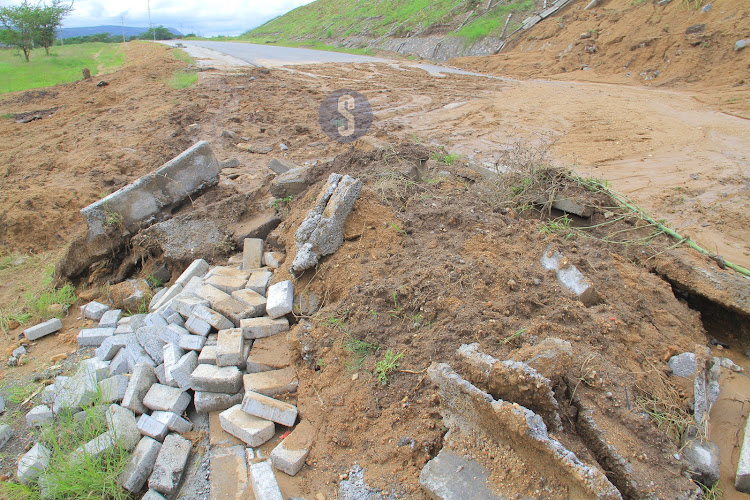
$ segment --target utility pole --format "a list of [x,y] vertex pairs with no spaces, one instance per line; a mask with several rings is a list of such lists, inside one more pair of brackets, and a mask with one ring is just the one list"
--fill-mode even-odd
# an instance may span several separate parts
[[126,43],[124,25],[124,18],[125,17],[121,16],[121,20],[122,32],[123,43]]
[[153,29],[153,25],[151,19],[150,4],[150,0],[147,0],[147,4],[149,21],[149,25],[153,35],[153,39],[154,43],[156,41],[155,34],[155,30]]
[[65,45],[64,44],[64,41],[62,29],[62,26],[59,26],[59,31],[61,46]]

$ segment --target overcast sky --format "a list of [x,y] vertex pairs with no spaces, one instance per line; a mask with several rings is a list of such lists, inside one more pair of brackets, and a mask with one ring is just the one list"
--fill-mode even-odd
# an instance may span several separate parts
[[[238,35],[292,9],[311,2],[311,0],[150,0],[152,22],[155,26],[162,25],[180,30],[184,34],[192,32],[205,36],[222,35]],[[73,13],[63,21],[63,27],[79,27],[103,25],[120,24],[120,16],[124,17],[125,26],[148,27],[147,0],[75,0]],[[21,0],[0,0],[0,5],[19,4]]]

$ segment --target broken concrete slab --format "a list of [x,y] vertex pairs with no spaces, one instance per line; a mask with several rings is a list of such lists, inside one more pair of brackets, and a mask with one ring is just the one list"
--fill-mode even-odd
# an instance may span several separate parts
[[243,262],[242,266],[243,270],[247,271],[260,268],[262,259],[263,247],[263,240],[258,238],[245,238],[243,245]]
[[218,335],[216,349],[216,356],[217,366],[224,367],[236,366],[242,363],[244,350],[244,338],[242,329],[238,328],[231,328],[233,329],[219,330]]
[[17,470],[17,477],[22,484],[27,485],[40,476],[47,468],[49,464],[51,453],[48,449],[39,443],[36,443],[31,449],[22,456],[18,463]]
[[712,442],[705,440],[695,439],[688,442],[681,450],[683,461],[687,465],[690,476],[693,480],[710,488],[717,483],[720,477],[720,460],[718,447]]
[[294,303],[294,288],[291,280],[286,280],[270,286],[267,292],[267,297],[266,312],[271,319],[277,319],[292,312]]
[[570,342],[553,337],[548,337],[535,345],[526,345],[513,352],[512,359],[518,361],[522,361],[553,382],[553,383],[562,382],[563,377],[570,369],[573,356],[572,346]]
[[248,374],[243,376],[243,384],[245,391],[250,391],[272,397],[288,393],[295,393],[298,386],[298,380],[295,372],[291,367],[278,370],[266,371]]
[[305,461],[313,442],[314,430],[311,424],[304,419],[296,428],[273,449],[270,456],[272,464],[275,468],[291,476],[296,475],[304,465]]
[[63,326],[61,320],[58,318],[52,318],[52,319],[28,328],[24,330],[23,334],[28,340],[33,341],[61,330]]
[[300,167],[288,171],[275,177],[271,182],[269,189],[272,195],[276,198],[285,198],[291,196],[296,196],[304,191],[312,183],[312,169],[308,167]]
[[545,269],[556,272],[557,279],[560,284],[574,294],[587,307],[595,304],[601,301],[601,299],[595,290],[592,284],[588,282],[584,275],[573,265],[568,262],[559,251],[553,250],[550,245],[545,251],[540,260],[541,263]]
[[280,490],[270,463],[266,461],[250,464],[250,479],[252,487],[256,500],[285,500]]
[[169,497],[176,492],[182,478],[183,472],[190,454],[191,446],[191,442],[181,437],[180,435],[172,433],[166,437],[157,457],[153,470],[148,482],[149,488],[153,489]]
[[139,442],[124,469],[118,478],[118,482],[123,488],[132,493],[138,493],[143,487],[151,474],[158,455],[163,444],[149,437],[143,437]]
[[356,201],[359,196],[362,184],[360,180],[334,173],[329,176],[327,184],[319,196],[313,209],[309,212],[297,231],[295,235],[296,255],[292,265],[293,272],[299,273],[315,266],[320,258],[334,253],[344,241],[344,224]]
[[552,207],[558,210],[576,215],[580,217],[587,218],[591,217],[594,212],[594,207],[593,207],[575,199],[562,197],[563,198],[557,198],[552,202]]
[[221,425],[224,430],[246,443],[248,446],[255,447],[261,446],[272,438],[275,432],[275,426],[273,422],[265,419],[250,415],[241,409],[240,405],[236,405],[221,412],[219,416]]
[[151,387],[156,381],[156,377],[153,367],[144,363],[138,363],[135,366],[124,396],[122,402],[122,406],[129,409],[138,414],[146,413],[148,410],[143,403],[143,399]]
[[200,364],[194,370],[191,375],[191,387],[195,392],[201,392],[235,394],[241,391],[242,387],[242,374],[236,366],[228,366],[222,367],[206,364]]
[[445,500],[463,500],[469,498],[479,500],[502,500],[503,497],[496,495],[488,488],[487,483],[489,472],[476,461],[459,455],[444,447],[437,456],[426,463],[420,474],[420,484],[430,498]]
[[190,394],[179,389],[161,384],[153,384],[146,394],[143,400],[143,405],[152,410],[168,411],[178,414],[182,414],[190,403],[191,399]]
[[245,446],[236,446],[211,448],[210,453],[210,500],[244,500],[248,498],[249,478],[246,459]]
[[679,355],[673,356],[669,359],[668,363],[669,367],[672,372],[672,375],[680,377],[690,377],[695,374],[697,366],[695,353],[690,352],[686,352]]
[[197,413],[207,413],[226,410],[231,407],[241,403],[244,395],[240,392],[233,394],[208,392],[204,391],[196,391],[194,394],[194,403]]
[[296,421],[298,413],[297,407],[288,403],[274,399],[264,395],[252,392],[246,392],[243,398],[241,406],[242,410],[249,414],[257,417],[275,422],[288,427],[292,427]]

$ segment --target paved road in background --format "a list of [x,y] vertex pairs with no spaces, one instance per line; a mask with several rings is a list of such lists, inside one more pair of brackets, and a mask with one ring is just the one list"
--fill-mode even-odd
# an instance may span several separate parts
[[263,66],[270,67],[275,66],[298,65],[321,63],[345,63],[368,62],[388,62],[387,59],[344,53],[307,49],[245,43],[229,42],[194,41],[169,42],[170,46],[180,42],[188,48],[199,47],[214,50],[241,60],[256,66]]

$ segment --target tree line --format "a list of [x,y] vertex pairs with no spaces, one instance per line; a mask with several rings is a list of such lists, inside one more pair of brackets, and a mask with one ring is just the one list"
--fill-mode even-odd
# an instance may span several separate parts
[[56,37],[56,32],[62,21],[72,10],[72,3],[68,5],[61,0],[52,0],[49,4],[41,2],[35,5],[29,4],[28,0],[24,0],[22,4],[14,6],[0,7],[0,23],[4,28],[0,32],[0,43],[18,48],[24,55],[28,62],[32,51],[35,46],[42,46],[48,55],[50,47],[54,44]]
[[[116,43],[124,41],[122,35],[118,35],[109,33],[97,33],[97,34],[77,36],[78,37],[66,37],[63,44],[75,44],[101,42],[106,43]],[[175,35],[162,25],[157,27],[149,29],[139,35],[132,35],[125,38],[127,41],[140,40],[168,40],[182,37]],[[191,34],[186,36],[196,36]]]

